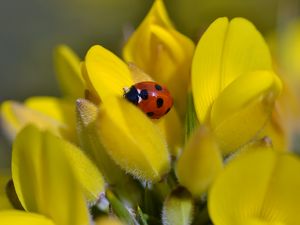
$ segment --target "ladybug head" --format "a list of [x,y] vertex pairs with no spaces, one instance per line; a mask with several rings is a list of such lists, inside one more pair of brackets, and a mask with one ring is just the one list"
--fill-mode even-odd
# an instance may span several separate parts
[[129,87],[131,88],[124,87],[126,88],[123,88],[124,92],[124,97],[129,101],[136,105],[138,104],[139,98],[139,94],[137,90],[134,86]]

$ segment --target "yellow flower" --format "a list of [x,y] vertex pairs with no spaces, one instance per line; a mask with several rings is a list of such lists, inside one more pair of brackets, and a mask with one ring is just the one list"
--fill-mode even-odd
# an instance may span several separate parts
[[168,16],[162,0],[155,0],[154,4],[145,19],[129,39],[123,50],[124,59],[128,62],[133,62],[158,82],[167,86],[170,90],[175,100],[175,106],[183,117],[186,105],[186,100],[187,88],[189,83],[191,62],[193,54],[194,48],[193,42],[175,29]]
[[260,148],[259,150],[243,153],[231,161],[215,181],[208,195],[208,205],[210,217],[215,225],[230,225],[234,224],[259,225],[276,224],[280,225],[287,224],[300,224],[299,210],[300,192],[300,182],[299,178],[300,168],[300,161],[297,156],[290,154],[278,152]]
[[270,54],[266,44],[262,37],[253,25],[248,21],[242,18],[235,18],[229,22],[227,18],[219,18],[208,28],[201,38],[196,48],[192,66],[192,88],[196,112],[200,123],[209,125],[212,129],[224,154],[228,154],[254,138],[267,122],[273,109],[274,103],[281,90],[281,82],[272,70],[272,66]]
[[93,46],[87,53],[85,61],[86,71],[85,78],[90,92],[95,96],[101,99],[100,108],[98,119],[100,138],[103,145],[108,153],[116,163],[128,172],[138,178],[155,181],[159,180],[170,170],[170,162],[168,150],[163,136],[156,125],[140,110],[135,106],[123,98],[123,88],[133,85],[133,78],[128,66],[112,53],[101,46]]
[[[44,224],[71,225],[81,225],[89,223],[88,213],[82,190],[88,190],[78,180],[84,176],[85,181],[95,175],[88,160],[83,158],[79,150],[75,147],[53,135],[48,131],[42,132],[33,126],[27,126],[18,134],[13,146],[12,165],[12,176],[16,192],[23,207],[26,211],[43,215],[52,220],[53,223],[41,216],[21,213],[16,211],[12,211],[1,214],[9,220],[11,224],[18,223],[23,219],[33,222],[37,220]],[[92,177],[94,181],[102,183],[101,176],[97,177]],[[103,187],[101,184],[96,191],[101,191]],[[76,159],[80,158],[80,161],[76,161]]]
[[[131,37],[124,49],[124,58],[130,64],[127,65],[111,53],[102,49],[98,46],[92,47],[87,54],[85,62],[86,68],[83,69],[91,100],[95,103],[99,103],[99,99],[104,102],[107,96],[123,96],[123,87],[129,87],[135,83],[153,79],[166,85],[173,95],[175,102],[175,107],[162,119],[156,122],[159,127],[169,146],[170,153],[174,156],[178,156],[183,143],[183,130],[180,118],[175,108],[178,106],[182,117],[185,110],[186,93],[187,85],[189,81],[189,74],[194,45],[190,40],[175,30],[168,17],[163,4],[162,0],[156,0],[148,15],[137,30]],[[142,43],[142,47],[138,43]]]
[[[55,136],[48,131],[39,131],[36,127],[29,125],[24,128],[17,136],[13,145],[12,162],[12,176],[16,192],[23,207],[30,211],[39,212],[40,209],[48,211],[53,200],[58,199],[63,199],[69,196],[71,198],[72,192],[63,186],[69,185],[67,182],[72,182],[70,186],[77,182],[79,183],[88,201],[92,202],[97,199],[104,188],[104,183],[101,175],[94,165],[90,161],[77,147],[60,138]],[[70,168],[74,181],[64,180],[59,176],[68,176],[63,172],[66,166],[61,166],[59,163],[66,165]],[[53,189],[52,191],[52,186],[59,189],[60,190]],[[65,196],[60,196],[67,194],[64,192],[71,192]]]

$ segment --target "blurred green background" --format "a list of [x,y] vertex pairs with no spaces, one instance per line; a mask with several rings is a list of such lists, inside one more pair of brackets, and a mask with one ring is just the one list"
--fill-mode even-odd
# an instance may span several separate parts
[[[53,75],[52,58],[52,50],[57,44],[64,43],[70,45],[82,58],[90,46],[97,43],[119,53],[124,40],[124,31],[135,28],[143,18],[152,4],[152,0],[47,0],[38,0],[16,1],[2,1],[0,9],[0,25],[1,29],[0,44],[0,62],[1,78],[0,101],[11,98],[21,100],[32,95],[58,95],[58,89]],[[278,0],[192,0],[164,0],[170,15],[178,29],[195,40],[212,21],[218,17],[223,16],[233,17],[238,16],[243,16],[254,22],[261,31],[267,32],[275,27],[278,19],[279,4]]]
[[[29,96],[38,95],[60,95],[55,79],[52,62],[52,53],[55,46],[62,43],[68,44],[83,58],[88,48],[95,44],[100,44],[119,54],[125,39],[125,34],[133,30],[142,20],[151,6],[153,0],[47,0],[35,0],[19,1],[14,0],[10,1],[2,1],[0,7],[0,25],[1,29],[0,42],[0,74],[1,78],[0,87],[0,102],[7,99],[23,100]],[[294,17],[298,13],[299,5],[298,0],[195,0],[164,0],[170,16],[178,30],[189,36],[195,41],[214,19],[223,16],[233,17],[240,16],[250,19],[264,35],[277,28],[280,23]],[[9,155],[3,151],[4,140],[1,134],[0,139],[0,165],[8,161]]]

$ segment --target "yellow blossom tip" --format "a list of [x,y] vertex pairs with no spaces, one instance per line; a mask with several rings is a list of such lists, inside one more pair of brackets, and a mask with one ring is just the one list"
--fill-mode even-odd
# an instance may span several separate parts
[[191,224],[193,220],[194,208],[194,201],[191,194],[184,188],[183,187],[179,187],[174,190],[169,195],[164,202],[163,207],[162,217],[163,225],[189,225]]
[[95,122],[98,115],[98,107],[91,102],[85,99],[77,99],[76,102],[76,108],[77,112],[80,116],[80,121],[85,125],[83,126],[87,126],[93,122]]

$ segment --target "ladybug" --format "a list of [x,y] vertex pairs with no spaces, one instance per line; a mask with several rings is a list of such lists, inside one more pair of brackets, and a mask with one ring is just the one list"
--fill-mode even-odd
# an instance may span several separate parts
[[133,85],[129,88],[124,88],[124,97],[129,101],[136,105],[152,119],[158,119],[169,112],[173,104],[173,99],[169,91],[164,87],[155,82],[149,81],[140,82]]

